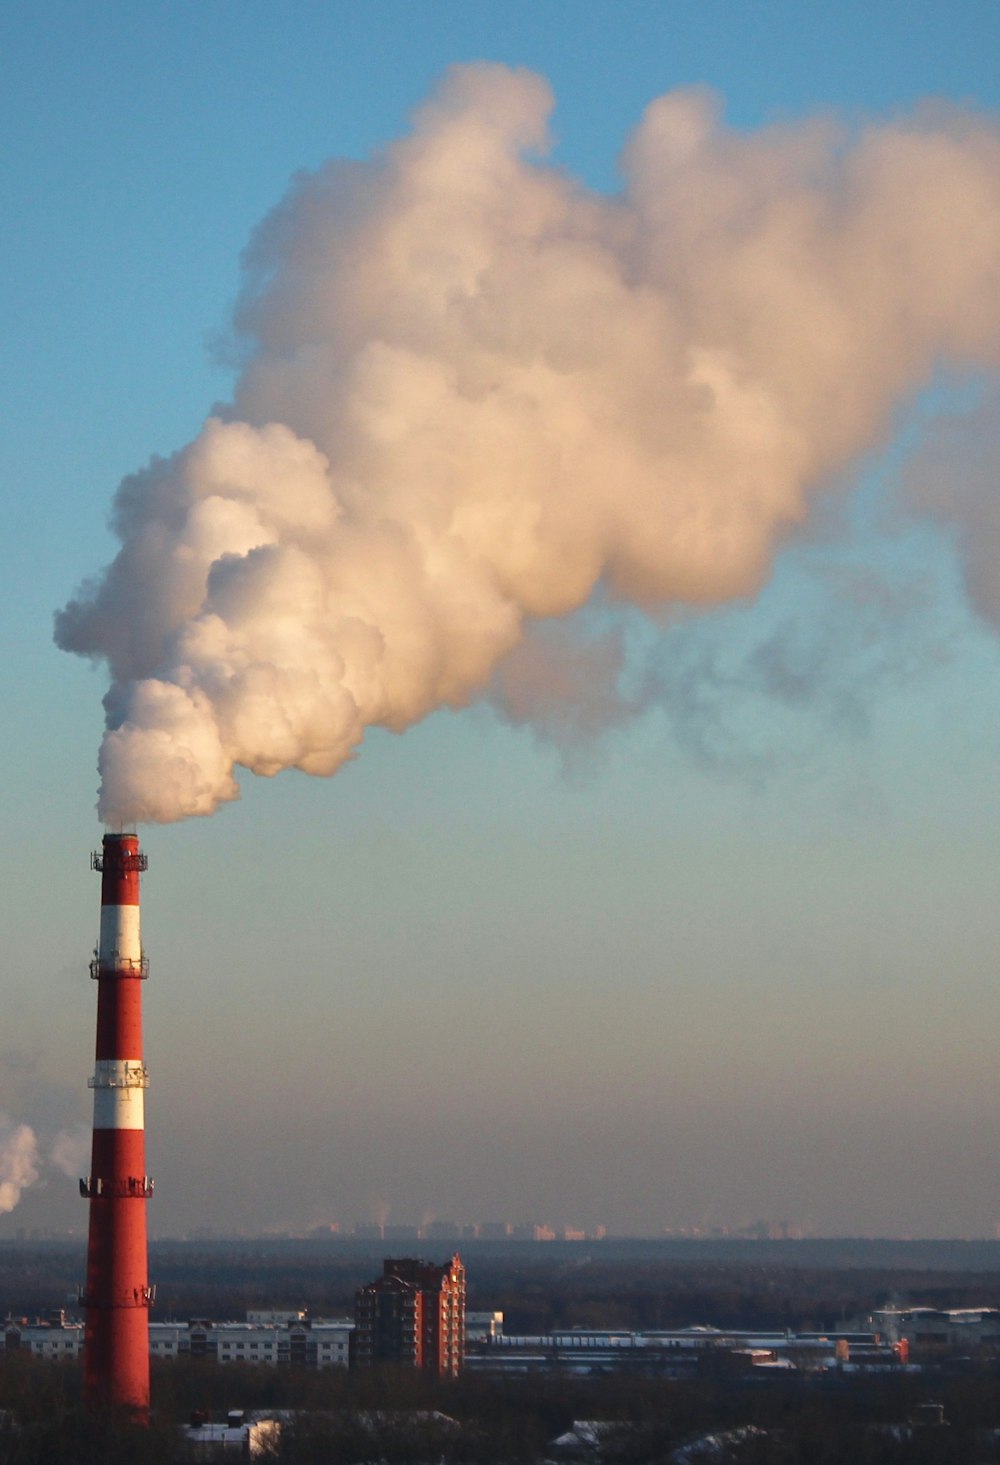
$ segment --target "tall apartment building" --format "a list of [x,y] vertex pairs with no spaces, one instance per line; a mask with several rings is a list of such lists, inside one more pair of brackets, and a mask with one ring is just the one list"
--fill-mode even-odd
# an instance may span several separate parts
[[367,1367],[380,1363],[392,1363],[426,1370],[442,1377],[457,1377],[464,1361],[466,1284],[464,1266],[456,1253],[442,1267],[412,1258],[385,1259],[382,1276],[357,1291],[355,1309],[355,1329],[352,1341],[354,1366]]

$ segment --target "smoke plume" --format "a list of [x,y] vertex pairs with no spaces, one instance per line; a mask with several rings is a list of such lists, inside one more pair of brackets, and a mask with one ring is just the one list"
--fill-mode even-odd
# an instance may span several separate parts
[[20,1200],[22,1192],[36,1182],[39,1178],[37,1141],[34,1132],[28,1125],[13,1123],[5,1114],[0,1114],[0,1214],[6,1214],[13,1210]]
[[[643,608],[714,605],[758,591],[787,532],[807,520],[810,496],[888,432],[894,410],[943,363],[964,371],[1000,366],[1000,134],[990,120],[941,107],[851,132],[826,119],[741,134],[726,128],[714,97],[697,89],[665,95],[650,106],[624,152],[622,194],[603,197],[543,162],[551,94],[543,78],[495,65],[454,68],[417,115],[412,132],[368,163],[336,162],[297,180],[249,245],[235,325],[242,363],[232,405],[216,412],[193,443],[121,484],[112,522],[123,547],[111,566],[56,617],[60,646],[107,662],[110,672],[100,811],[108,822],[205,815],[237,794],[234,764],[268,776],[289,767],[331,775],[355,750],[372,724],[400,731],[439,707],[464,705],[488,687],[535,619],[567,616],[601,594]],[[496,684],[517,718],[532,716],[532,685],[550,722],[560,691],[534,651]]]
[[1000,538],[1000,497],[997,492],[1000,457],[1000,388],[996,388],[969,413],[947,417],[937,423],[918,462],[910,466],[907,486],[914,503],[925,512],[933,514],[952,528],[965,569],[968,592],[974,608],[996,629],[1000,629],[1000,569],[996,548]]
[[60,1130],[52,1141],[49,1151],[49,1162],[65,1176],[72,1178],[83,1174],[87,1170],[91,1146],[92,1132],[88,1126],[79,1123],[71,1130]]

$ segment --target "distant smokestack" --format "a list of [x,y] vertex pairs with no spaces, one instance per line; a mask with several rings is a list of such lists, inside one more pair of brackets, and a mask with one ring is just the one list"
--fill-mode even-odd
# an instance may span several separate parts
[[149,1415],[149,1353],[148,1312],[153,1290],[148,1286],[146,1204],[154,1183],[145,1173],[143,1094],[149,1080],[142,1056],[141,983],[148,971],[141,947],[139,877],[147,862],[135,834],[104,835],[102,852],[93,854],[92,866],[102,872],[100,942],[90,973],[99,982],[95,1073],[89,1084],[95,1090],[91,1174],[80,1182],[81,1193],[91,1201],[85,1303],[84,1394],[91,1407],[124,1407],[143,1422]]

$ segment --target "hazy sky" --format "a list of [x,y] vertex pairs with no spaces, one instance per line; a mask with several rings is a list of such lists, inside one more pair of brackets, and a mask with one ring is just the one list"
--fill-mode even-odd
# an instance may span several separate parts
[[[119,481],[198,438],[208,415],[280,416],[302,437],[314,403],[274,413],[275,377],[249,380],[231,331],[243,250],[295,177],[336,157],[367,161],[401,137],[452,62],[499,62],[544,75],[556,97],[549,156],[615,259],[599,199],[622,189],[619,158],[655,98],[701,83],[721,96],[720,167],[734,190],[752,170],[759,129],[778,126],[774,217],[801,149],[825,148],[831,246],[784,257],[761,235],[757,290],[731,231],[753,213],[724,214],[686,300],[746,323],[784,269],[791,289],[857,273],[838,360],[829,323],[801,319],[763,324],[746,376],[781,388],[812,510],[775,490],[768,552],[696,610],[689,595],[639,593],[634,558],[616,587],[606,558],[590,608],[538,636],[525,724],[501,655],[489,700],[428,716],[400,736],[370,727],[358,756],[332,778],[240,775],[241,796],[210,818],[144,826],[148,1141],[152,1230],[303,1228],[325,1221],[511,1218],[642,1231],[788,1217],[823,1233],[991,1234],[1000,1222],[998,936],[1000,700],[996,570],[997,173],[1000,13],[995,4],[601,3],[422,3],[42,4],[0,12],[3,127],[3,542],[6,952],[0,1062],[0,1181],[37,1178],[0,1226],[86,1227],[75,1175],[85,1173],[96,991],[86,972],[98,918],[96,763],[108,673],[54,647],[52,615],[117,552],[107,519]],[[917,146],[909,191],[892,157],[837,172],[867,128],[940,129],[958,141],[944,164]],[[515,304],[543,316],[554,288],[501,296],[491,328],[501,330]],[[644,393],[617,368],[620,344],[600,318],[608,378],[628,402]],[[663,146],[651,123],[629,166],[654,215],[658,189],[636,178]],[[664,193],[667,222],[690,217],[693,187]],[[849,181],[862,175],[870,206],[852,226]],[[994,188],[957,194],[967,157]],[[606,654],[619,675],[605,697],[591,694]],[[693,113],[665,110],[674,143]],[[564,315],[587,317],[583,286]]]

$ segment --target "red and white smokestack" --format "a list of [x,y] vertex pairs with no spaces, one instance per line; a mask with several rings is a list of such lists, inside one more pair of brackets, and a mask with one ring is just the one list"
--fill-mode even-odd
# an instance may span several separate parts
[[95,1090],[91,1175],[80,1182],[81,1193],[91,1201],[85,1290],[84,1389],[87,1402],[94,1407],[126,1408],[139,1420],[149,1418],[149,1348],[148,1311],[153,1292],[148,1283],[146,1203],[154,1184],[145,1172],[144,1091],[148,1083],[142,1048],[141,991],[148,967],[141,946],[139,878],[147,863],[135,833],[105,833],[102,851],[93,855],[92,866],[102,872],[100,941],[90,973],[99,982],[95,1071],[89,1085]]

